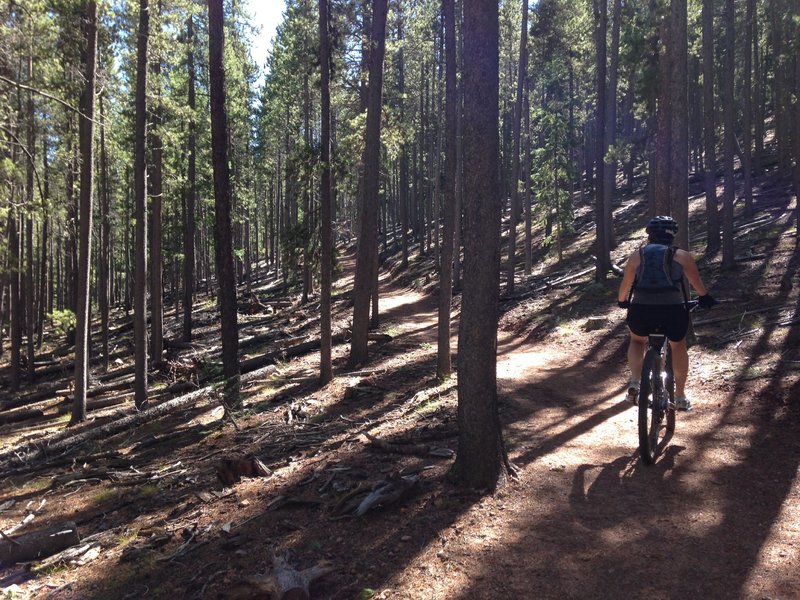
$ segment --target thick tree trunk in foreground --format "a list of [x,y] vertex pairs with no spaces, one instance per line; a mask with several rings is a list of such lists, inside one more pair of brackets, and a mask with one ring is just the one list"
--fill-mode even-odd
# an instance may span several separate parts
[[375,0],[373,4],[372,27],[372,46],[369,76],[366,133],[366,143],[364,153],[364,194],[361,209],[360,228],[354,287],[354,305],[351,349],[348,364],[351,368],[366,361],[370,302],[377,275],[377,236],[379,197],[381,115],[387,0]]
[[76,323],[75,362],[75,391],[71,423],[83,421],[86,415],[86,393],[88,381],[89,335],[90,321],[89,323],[90,304],[89,289],[90,285],[93,176],[93,122],[94,110],[96,46],[97,42],[97,7],[95,1],[91,0],[87,4],[85,28],[86,36],[86,56],[85,73],[86,81],[82,102],[82,114],[79,118],[79,139],[81,159],[80,187],[80,229]]
[[225,77],[223,57],[224,49],[224,24],[223,0],[210,0],[208,5],[209,25],[209,60],[211,103],[212,154],[214,177],[215,209],[215,254],[221,313],[221,328],[223,369],[225,380],[225,395],[229,406],[238,406],[241,401],[239,397],[239,375],[236,285],[231,222],[231,187],[228,160],[228,137],[227,116],[225,110]]
[[496,383],[497,324],[500,262],[500,212],[498,112],[499,108],[499,29],[497,4],[478,0],[464,0],[464,66],[463,70],[464,100],[464,170],[465,178],[463,295],[458,351],[458,414],[459,440],[457,457],[450,475],[461,484],[474,488],[494,488],[502,477],[505,457],[499,419]]

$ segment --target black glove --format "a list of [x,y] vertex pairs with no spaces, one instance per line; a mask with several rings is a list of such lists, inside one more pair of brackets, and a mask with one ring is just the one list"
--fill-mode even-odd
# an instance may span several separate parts
[[623,301],[619,301],[618,299],[618,307],[622,309],[626,309],[629,308],[630,305],[628,301],[627,300]]
[[705,295],[699,296],[698,301],[699,306],[704,309],[710,309],[719,302],[709,294]]

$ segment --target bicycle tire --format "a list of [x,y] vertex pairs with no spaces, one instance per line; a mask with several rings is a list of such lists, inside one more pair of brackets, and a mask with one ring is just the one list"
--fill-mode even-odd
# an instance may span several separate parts
[[666,375],[665,380],[666,389],[668,393],[669,401],[669,405],[666,414],[666,429],[669,434],[674,434],[676,422],[676,411],[674,402],[675,398],[675,385],[672,361],[672,355],[671,348],[669,345],[667,349],[666,366],[665,371]]
[[656,362],[656,351],[650,348],[645,355],[643,364],[638,402],[638,426],[640,458],[647,465],[653,464],[658,452],[658,441],[660,429],[664,416],[664,411],[659,408],[658,404],[655,400],[651,402],[651,395],[654,400],[661,392],[661,373]]

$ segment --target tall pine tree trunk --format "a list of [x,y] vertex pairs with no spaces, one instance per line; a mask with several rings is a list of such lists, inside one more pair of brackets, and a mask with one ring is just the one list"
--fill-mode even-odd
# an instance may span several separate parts
[[[17,391],[20,385],[21,369],[22,323],[20,287],[20,253],[18,227],[18,215],[16,210],[12,208],[8,214],[8,228],[10,291],[10,317],[9,322],[10,334],[10,365],[11,369],[10,386],[10,391]],[[15,187],[12,183],[10,197],[14,199]]]
[[80,186],[80,249],[78,271],[75,358],[74,365],[75,389],[71,422],[76,423],[84,420],[86,416],[86,394],[88,383],[89,331],[90,295],[89,297],[92,220],[93,169],[93,129],[97,32],[97,6],[93,0],[89,0],[86,7],[85,24],[86,43],[85,64],[85,86],[81,105],[82,113],[79,118],[79,138],[81,161]]
[[659,78],[656,119],[657,125],[655,153],[655,214],[662,215],[670,215],[670,178],[672,153],[671,149],[672,139],[671,129],[672,123],[671,62],[671,54],[670,49],[672,45],[671,36],[672,30],[669,15],[663,17],[660,26],[661,49],[658,58],[658,78]]
[[616,185],[617,160],[607,157],[609,151],[616,143],[617,99],[619,54],[622,0],[614,0],[613,19],[611,40],[612,44],[611,48],[606,97],[606,103],[604,137],[604,154],[606,158],[604,165],[603,198],[606,243],[606,247],[610,250],[616,246],[613,225],[613,208],[612,201]]
[[452,270],[454,243],[455,191],[456,177],[456,38],[455,27],[455,0],[443,0],[445,39],[445,149],[443,224],[439,292],[437,354],[437,378],[443,380],[450,376],[452,370],[450,344],[451,329],[450,325],[452,296]]
[[499,110],[499,43],[498,4],[479,0],[464,0],[464,58],[463,67],[464,103],[464,171],[465,177],[463,294],[458,351],[458,454],[449,474],[459,483],[472,488],[493,489],[503,476],[505,455],[499,419],[496,382],[497,326],[500,260],[500,203],[498,118]]
[[52,283],[52,273],[48,276],[48,264],[52,272],[52,258],[48,253],[48,249],[51,242],[50,235],[50,219],[49,198],[50,194],[49,185],[49,163],[47,155],[47,134],[45,129],[42,136],[43,192],[42,204],[44,211],[40,252],[40,267],[38,300],[37,333],[37,348],[41,348],[43,341],[44,321],[46,312],[52,312],[52,308],[48,310],[48,290]]
[[320,323],[321,334],[320,359],[320,381],[323,385],[332,380],[332,343],[331,320],[331,299],[333,251],[331,206],[332,202],[331,185],[331,152],[330,127],[331,123],[330,106],[330,53],[328,15],[328,0],[319,0],[319,21],[321,84],[321,152],[322,172],[320,182],[320,228],[321,250]]
[[687,23],[687,0],[671,0],[670,68],[671,72],[670,84],[671,98],[671,129],[669,190],[670,204],[670,213],[680,226],[675,242],[681,248],[688,249],[689,239],[688,214],[688,123],[688,46]]
[[103,362],[103,369],[107,372],[109,365],[109,268],[111,258],[110,229],[110,196],[108,168],[108,160],[106,148],[105,125],[105,115],[103,95],[100,95],[100,110],[101,120],[100,133],[101,175],[101,204],[100,209],[101,229],[100,256],[98,268],[98,283],[99,291],[98,300],[101,322],[101,335]]
[[228,131],[225,101],[226,96],[224,62],[224,25],[223,0],[210,0],[208,4],[209,32],[209,62],[211,110],[212,157],[214,176],[215,214],[215,255],[221,314],[221,326],[223,371],[225,379],[225,394],[228,406],[239,406],[241,401],[239,395],[240,385],[239,376],[237,308],[237,297],[231,223],[231,187],[228,160]]
[[[152,133],[149,138],[151,145],[152,170],[150,179],[151,187],[151,215],[150,240],[151,247],[150,256],[150,285],[151,319],[150,356],[154,366],[160,365],[163,357],[163,280],[162,235],[163,177],[163,143],[161,133],[163,108],[161,98],[161,58],[156,56],[152,63],[153,78],[158,88],[156,105],[152,114]],[[162,14],[162,0],[158,0],[158,13]]]
[[722,81],[724,85],[721,97],[723,105],[724,137],[724,180],[723,205],[722,260],[722,268],[734,268],[734,251],[733,228],[735,192],[734,167],[735,138],[734,123],[735,117],[734,94],[735,60],[735,11],[734,0],[725,0],[724,22],[725,34],[725,49],[723,73]]
[[195,41],[193,23],[191,15],[187,20],[187,36],[188,106],[190,114],[188,128],[188,166],[187,170],[188,188],[184,212],[183,245],[184,260],[183,265],[183,326],[182,337],[184,341],[190,341],[192,337],[192,320],[195,266],[195,209],[197,188],[196,175],[196,150],[195,87],[194,47]]
[[714,83],[714,37],[713,30],[714,0],[703,0],[702,11],[703,100],[704,178],[704,185],[706,204],[706,219],[707,251],[712,254],[720,248],[720,228],[716,188],[716,155],[715,132]]
[[513,141],[511,201],[508,238],[508,260],[506,272],[506,290],[508,294],[514,293],[515,275],[517,227],[519,221],[520,207],[521,148],[521,131],[524,87],[527,73],[528,53],[527,35],[528,23],[528,0],[523,0],[522,5],[521,36],[519,54],[516,95],[512,129]]
[[744,196],[745,200],[744,213],[749,218],[753,212],[752,173],[752,44],[755,21],[755,0],[746,0],[746,11],[744,45],[744,55],[743,110],[742,168],[744,176]]
[[[26,136],[27,147],[26,174],[26,204],[29,212],[26,221],[25,243],[27,256],[25,274],[25,305],[27,344],[27,380],[33,383],[35,375],[35,344],[34,340],[35,318],[34,302],[35,298],[34,279],[34,261],[33,218],[35,154],[35,110],[32,91],[28,90]],[[33,60],[31,47],[27,62],[27,76],[29,84],[33,86]]]
[[137,408],[142,409],[147,405],[148,346],[147,340],[147,207],[147,96],[149,27],[149,0],[140,0],[135,101],[134,215],[136,220],[134,254],[135,271],[133,297],[134,321],[134,346],[135,366],[134,399]]
[[383,70],[387,8],[387,0],[374,0],[373,5],[371,44],[368,93],[366,133],[366,141],[364,153],[364,193],[359,222],[359,238],[354,285],[354,304],[351,348],[348,364],[351,368],[367,360],[367,340],[369,325],[369,311],[373,285],[377,276],[377,239],[380,163],[380,143]]
[[594,157],[596,165],[595,194],[596,246],[596,262],[595,281],[605,281],[610,262],[607,231],[606,212],[604,198],[604,172],[605,136],[604,138],[606,111],[606,62],[607,44],[606,40],[607,28],[607,0],[594,0],[595,35],[596,53],[596,76],[597,104],[595,114],[595,140],[596,156]]

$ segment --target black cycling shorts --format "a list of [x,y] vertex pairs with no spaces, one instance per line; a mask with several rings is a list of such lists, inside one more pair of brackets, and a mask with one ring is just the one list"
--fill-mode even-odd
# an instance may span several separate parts
[[631,304],[628,310],[627,323],[631,331],[638,336],[646,337],[651,333],[665,333],[670,341],[679,341],[686,337],[689,321],[688,313],[684,305],[659,305]]

